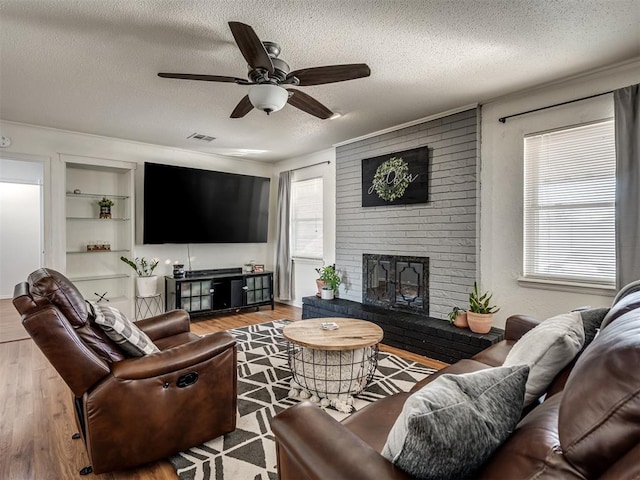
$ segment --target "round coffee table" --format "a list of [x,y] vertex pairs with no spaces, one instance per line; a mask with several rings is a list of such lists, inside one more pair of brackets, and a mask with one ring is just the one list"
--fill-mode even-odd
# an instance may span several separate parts
[[[321,318],[323,319],[302,320],[287,325],[283,330],[283,335],[288,341],[288,359],[292,377],[290,396],[298,396],[320,402],[324,406],[332,405],[339,410],[348,412],[352,410],[353,397],[362,391],[374,375],[377,365],[378,343],[383,339],[383,330],[378,326],[370,322],[346,318]],[[337,325],[336,329],[324,329],[323,325]]]

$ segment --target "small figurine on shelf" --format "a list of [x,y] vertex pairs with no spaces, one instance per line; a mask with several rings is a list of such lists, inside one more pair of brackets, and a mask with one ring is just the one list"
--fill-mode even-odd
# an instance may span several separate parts
[[112,218],[111,215],[111,208],[114,204],[114,202],[106,197],[103,197],[98,203],[100,210],[99,218],[103,218],[108,219]]

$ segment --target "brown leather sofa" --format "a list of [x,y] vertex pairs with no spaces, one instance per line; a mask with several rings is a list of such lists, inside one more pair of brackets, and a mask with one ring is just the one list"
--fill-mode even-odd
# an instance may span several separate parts
[[[589,479],[618,480],[640,478],[640,286],[636,285],[616,298],[599,334],[578,358],[557,375],[547,391],[545,398],[528,411],[506,441],[496,450],[477,475],[481,479]],[[380,454],[389,432],[411,391],[387,397],[367,406],[339,423],[311,402],[301,403],[282,412],[273,419],[272,427],[276,440],[278,471],[280,480],[329,479],[411,479]],[[530,317],[513,315],[507,320],[505,340],[481,352],[472,358],[459,361],[415,385],[414,392],[444,373],[461,374],[501,365],[515,342],[540,322]],[[428,460],[429,451],[423,453]]]
[[[95,474],[136,466],[163,458],[235,430],[237,391],[235,338],[225,331],[202,337],[190,333],[190,318],[185,311],[177,310],[137,322],[137,326],[150,337],[161,352],[131,359],[92,320],[84,299],[74,285],[60,273],[44,268],[31,273],[26,282],[15,285],[13,303],[22,316],[22,323],[37,345],[72,391],[77,424]],[[91,468],[85,468],[82,473],[89,473]]]

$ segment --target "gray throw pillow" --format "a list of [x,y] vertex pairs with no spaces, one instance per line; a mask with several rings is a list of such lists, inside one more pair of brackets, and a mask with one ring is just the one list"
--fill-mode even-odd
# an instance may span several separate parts
[[161,352],[148,336],[143,332],[116,308],[91,302],[88,302],[93,311],[94,317],[93,321],[100,326],[107,336],[116,343],[129,355],[138,357],[148,354]]
[[595,338],[598,330],[599,330],[603,320],[609,311],[609,308],[605,307],[606,308],[593,308],[579,311],[583,324],[585,335],[585,341],[582,350],[584,350]]
[[580,312],[570,312],[553,317],[543,321],[524,335],[515,343],[505,359],[503,366],[528,365],[530,369],[525,396],[525,405],[529,405],[542,396],[558,373],[574,359],[583,346],[585,339],[585,330]]
[[507,367],[497,367],[466,374],[444,374],[409,397],[389,434],[381,454],[401,469],[416,478],[426,480],[467,478],[479,469],[498,446],[502,444],[514,429],[521,417],[525,388],[529,367],[525,365]]

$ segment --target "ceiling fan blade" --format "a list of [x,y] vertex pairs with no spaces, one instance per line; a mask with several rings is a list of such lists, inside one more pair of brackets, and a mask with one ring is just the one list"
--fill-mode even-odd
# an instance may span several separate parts
[[293,89],[289,89],[287,90],[293,94],[288,98],[288,103],[295,107],[320,119],[329,119],[333,114],[333,112],[309,95],[301,91]]
[[250,101],[249,96],[247,95],[242,98],[233,111],[230,118],[242,118],[254,108]]
[[251,83],[247,80],[235,77],[221,76],[212,75],[196,74],[168,73],[158,73],[158,76],[164,78],[195,80],[203,81],[220,82],[232,83],[241,84],[248,84]]
[[241,52],[248,64],[252,69],[261,68],[267,70],[270,74],[274,74],[274,68],[271,60],[264,46],[251,26],[238,22],[228,22],[235,40]]
[[287,80],[295,76],[299,81],[299,86],[305,86],[316,85],[339,82],[366,77],[370,76],[370,68],[365,64],[347,64],[343,65],[335,65],[302,69],[291,72],[287,75]]

